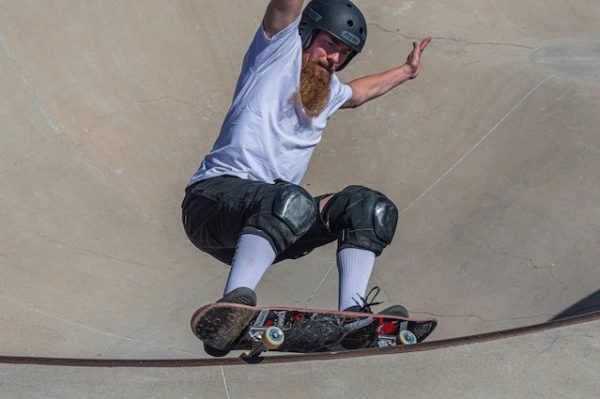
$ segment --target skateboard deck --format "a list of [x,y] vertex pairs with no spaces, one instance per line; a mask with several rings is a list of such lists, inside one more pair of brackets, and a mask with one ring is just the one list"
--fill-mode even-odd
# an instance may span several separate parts
[[254,307],[230,303],[214,303],[202,307],[195,312],[191,320],[191,326],[195,335],[210,347],[225,351],[236,350],[250,351],[245,356],[257,356],[262,352],[267,350],[302,353],[340,351],[371,347],[382,347],[418,343],[428,337],[437,325],[436,319],[417,320],[388,315],[281,307]]

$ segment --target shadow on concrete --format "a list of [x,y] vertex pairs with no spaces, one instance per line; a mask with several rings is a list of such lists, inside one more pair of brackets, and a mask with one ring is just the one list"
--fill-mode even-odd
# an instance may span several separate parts
[[585,298],[568,308],[563,311],[550,320],[552,321],[577,316],[583,315],[595,312],[600,310],[600,290],[599,290]]

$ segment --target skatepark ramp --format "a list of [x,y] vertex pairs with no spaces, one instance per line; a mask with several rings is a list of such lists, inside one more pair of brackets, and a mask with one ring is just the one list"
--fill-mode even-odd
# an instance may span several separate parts
[[416,397],[458,396],[470,398],[493,397],[545,398],[550,397],[593,398],[599,387],[598,381],[600,312],[585,316],[499,332],[432,342],[383,350],[373,349],[329,354],[270,356],[258,365],[248,365],[238,358],[215,359],[110,360],[106,359],[68,359],[0,357],[0,369],[5,380],[0,390],[6,397],[88,397],[92,398],[137,397],[168,397],[215,398],[278,396],[293,398],[320,397],[365,397],[372,394],[374,384],[380,395],[391,398],[399,392]]
[[[250,366],[233,359],[208,360],[187,322],[195,309],[220,297],[229,268],[193,248],[181,228],[180,207],[185,184],[215,140],[233,93],[244,52],[260,23],[267,1],[255,0],[240,2],[207,0],[79,2],[70,0],[48,1],[0,1],[0,221],[0,356],[0,397],[212,397],[258,397],[273,393],[290,397],[332,397],[397,396],[528,397],[595,397],[600,379],[597,312],[600,308],[600,25],[600,2],[589,0],[549,1],[355,1],[368,17],[369,36],[365,49],[339,76],[344,81],[402,64],[414,41],[431,34],[420,77],[357,109],[338,111],[330,121],[302,185],[314,195],[336,191],[357,183],[385,192],[397,204],[401,215],[394,241],[378,259],[371,283],[380,286],[386,303],[403,303],[415,317],[436,317],[440,325],[422,348],[399,348],[400,353],[365,352],[305,358],[301,364],[286,356]],[[334,245],[321,248],[304,258],[279,264],[269,271],[257,289],[260,304],[333,309],[338,303]],[[63,359],[80,359],[71,367],[64,367]],[[110,365],[111,358],[131,363]]]
[[244,364],[268,364],[327,361],[376,356],[437,350],[512,338],[529,334],[544,333],[552,330],[585,324],[584,329],[599,323],[600,311],[588,314],[545,323],[506,330],[463,337],[453,338],[428,342],[415,345],[405,345],[383,348],[371,348],[348,351],[300,354],[263,355],[256,361],[248,361],[240,357],[232,357],[201,359],[96,359],[70,358],[55,358],[12,356],[0,356],[0,364],[29,365],[60,366],[66,367],[127,368],[135,367],[146,368],[201,367],[230,366]]

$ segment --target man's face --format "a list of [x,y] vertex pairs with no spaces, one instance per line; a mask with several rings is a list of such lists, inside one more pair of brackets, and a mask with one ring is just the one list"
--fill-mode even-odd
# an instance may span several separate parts
[[325,32],[320,31],[315,37],[311,45],[303,52],[302,65],[300,80],[300,99],[306,113],[309,117],[315,117],[319,115],[327,104],[330,92],[330,83],[332,75],[339,65],[345,62],[347,58],[352,52],[350,48],[329,34]]
[[303,51],[303,62],[316,62],[324,72],[331,74],[341,65],[345,62],[348,57],[352,54],[353,50],[333,36],[328,33],[323,31],[319,31],[308,48]]

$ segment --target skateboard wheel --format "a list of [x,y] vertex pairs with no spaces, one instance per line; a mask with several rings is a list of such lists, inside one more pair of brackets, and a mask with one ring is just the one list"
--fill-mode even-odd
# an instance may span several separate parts
[[417,339],[415,335],[415,334],[408,330],[402,330],[398,335],[399,342],[404,345],[410,345],[415,344],[417,343]]
[[285,338],[283,331],[279,327],[271,326],[266,329],[262,335],[262,342],[266,348],[271,349],[275,349],[279,347],[284,342]]

